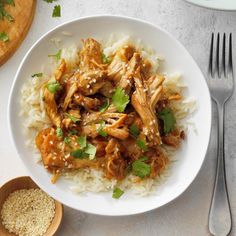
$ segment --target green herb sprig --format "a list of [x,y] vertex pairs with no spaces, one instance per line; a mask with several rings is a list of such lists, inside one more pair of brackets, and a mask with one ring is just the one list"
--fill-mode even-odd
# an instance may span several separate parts
[[133,174],[141,178],[144,178],[149,176],[151,172],[151,168],[150,164],[144,163],[149,159],[145,156],[141,157],[141,158],[137,160],[132,163],[132,170]]
[[8,5],[15,6],[14,0],[0,0],[0,20],[4,20],[6,17],[6,20],[10,21],[8,22],[13,22],[14,20],[14,18],[5,10],[5,6]]

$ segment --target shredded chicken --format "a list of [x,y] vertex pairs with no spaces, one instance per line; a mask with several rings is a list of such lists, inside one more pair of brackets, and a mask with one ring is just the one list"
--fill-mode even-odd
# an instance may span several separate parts
[[161,141],[157,118],[155,114],[155,111],[153,105],[155,105],[149,101],[155,100],[155,96],[159,95],[155,93],[149,98],[147,93],[147,89],[146,89],[142,80],[140,72],[140,68],[138,68],[136,72],[136,74],[134,78],[135,83],[135,87],[136,89],[132,96],[132,100],[131,101],[133,106],[137,112],[140,116],[142,120],[144,127],[147,131],[147,137],[152,144],[155,145],[160,145]]
[[[108,60],[104,61],[101,43],[91,38],[83,40],[83,47],[79,54],[78,67],[68,70],[65,60],[63,59],[49,82],[56,81],[56,85],[52,90],[45,84],[44,93],[44,103],[47,114],[51,121],[51,127],[41,130],[37,135],[35,141],[37,146],[40,151],[45,168],[53,174],[52,182],[56,182],[60,175],[61,171],[67,171],[72,169],[91,168],[102,170],[107,178],[121,180],[127,176],[133,163],[143,157],[146,165],[150,166],[150,172],[146,177],[154,178],[164,170],[169,160],[162,148],[163,144],[177,149],[186,135],[175,126],[174,119],[170,113],[170,105],[172,101],[177,102],[182,99],[182,95],[178,93],[167,93],[164,88],[163,83],[165,79],[164,75],[151,73],[152,65],[147,59],[143,59],[139,51],[133,45],[127,45],[119,49]],[[168,121],[172,121],[171,128],[164,123],[166,114],[170,116]],[[119,89],[117,97],[113,94]]]

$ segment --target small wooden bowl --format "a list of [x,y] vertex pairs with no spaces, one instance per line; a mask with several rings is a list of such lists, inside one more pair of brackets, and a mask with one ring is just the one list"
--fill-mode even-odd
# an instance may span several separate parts
[[[11,180],[3,185],[0,189],[0,213],[2,208],[3,204],[9,195],[11,193],[17,190],[24,189],[39,188],[36,184],[31,178],[27,176],[22,176],[24,177],[19,177]],[[62,219],[63,213],[63,208],[62,204],[55,200],[55,215],[49,227],[44,235],[45,236],[51,236],[55,234],[59,227]],[[0,235],[3,236],[15,236],[15,234],[11,233],[2,225],[2,220],[0,215]]]

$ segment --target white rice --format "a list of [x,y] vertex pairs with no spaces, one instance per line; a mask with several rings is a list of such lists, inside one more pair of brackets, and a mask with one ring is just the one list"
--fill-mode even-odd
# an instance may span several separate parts
[[[24,117],[23,127],[26,129],[26,145],[34,146],[36,153],[36,160],[40,160],[41,158],[34,141],[36,133],[44,128],[50,126],[50,121],[46,113],[43,101],[43,89],[45,84],[50,78],[57,66],[57,63],[50,57],[49,60],[43,68],[43,77],[28,78],[21,91],[21,104],[22,110],[20,115]],[[70,188],[73,191],[77,193],[94,192],[103,192],[110,191],[117,185],[124,189],[130,189],[133,193],[144,196],[155,192],[158,185],[159,185],[165,180],[168,175],[171,164],[162,174],[154,179],[146,179],[142,181],[137,181],[137,177],[131,174],[128,176],[120,183],[115,180],[109,180],[105,178],[102,171],[90,169],[83,169],[65,173],[64,176],[71,183]],[[150,49],[144,47],[140,41],[135,42],[127,35],[119,39],[113,35],[103,44],[104,50],[104,54],[108,56],[114,55],[117,50],[128,43],[136,46],[141,51],[141,55],[151,61],[153,68],[153,72],[157,72],[159,64],[158,63],[158,56]],[[186,120],[183,122],[187,115],[193,113],[196,109],[196,102],[192,99],[186,99],[184,100],[172,103],[172,109],[174,110],[178,126],[186,130]],[[78,65],[79,58],[78,53],[79,49],[77,45],[72,45],[69,47],[62,49],[62,58],[65,59],[69,69],[72,69]],[[174,92],[181,93],[186,86],[184,85],[180,74],[173,74],[171,75],[166,75],[166,79],[163,85]],[[166,149],[169,158],[175,154],[170,149]]]

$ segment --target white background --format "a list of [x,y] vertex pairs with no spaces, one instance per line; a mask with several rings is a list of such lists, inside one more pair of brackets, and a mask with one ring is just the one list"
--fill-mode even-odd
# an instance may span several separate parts
[[[180,0],[96,0],[58,0],[57,4],[61,4],[62,10],[62,17],[57,19],[51,17],[52,8],[56,4],[49,4],[41,0],[37,2],[35,19],[28,35],[19,49],[9,61],[0,68],[0,185],[14,177],[28,174],[17,156],[10,138],[7,123],[7,103],[12,82],[18,66],[23,57],[32,44],[43,34],[54,27],[62,23],[79,17],[97,14],[115,14],[135,17],[147,20],[165,29],[175,36],[191,53],[204,73],[207,71],[208,55],[211,32],[233,32],[236,41],[236,12],[224,12],[209,10],[193,6]],[[182,236],[199,236],[210,235],[208,231],[208,214],[214,181],[216,160],[215,143],[216,132],[215,130],[216,122],[215,109],[214,109],[212,138],[207,156],[204,165],[196,179],[186,192],[176,200],[168,205],[154,211],[140,215],[127,217],[104,217],[85,214],[65,207],[65,212],[62,225],[58,235],[81,236],[143,236],[147,235]],[[227,105],[226,114],[226,135],[225,139],[227,179],[233,218],[233,227],[236,227],[236,187],[235,183],[236,173],[236,110],[235,106],[236,94]],[[230,235],[236,235],[235,228]]]

